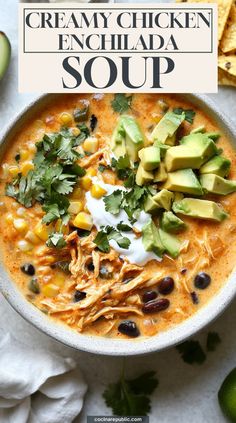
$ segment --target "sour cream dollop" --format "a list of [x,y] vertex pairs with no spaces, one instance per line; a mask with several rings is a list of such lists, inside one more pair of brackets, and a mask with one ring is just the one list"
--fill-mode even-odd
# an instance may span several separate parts
[[[93,218],[93,222],[97,229],[100,230],[102,226],[108,225],[116,228],[121,221],[130,226],[130,222],[125,211],[121,210],[116,216],[105,210],[104,197],[97,199],[93,197],[89,191],[86,194],[86,205]],[[132,231],[121,233],[126,237],[128,237],[131,243],[128,249],[120,248],[114,240],[109,241],[110,246],[119,253],[122,258],[127,257],[130,263],[140,265],[144,265],[149,261],[154,259],[158,261],[162,260],[154,253],[146,251],[143,246],[142,237],[137,237]],[[126,187],[121,186],[106,184],[98,178],[93,178],[93,184],[98,184],[105,189],[108,195],[112,194],[116,190],[126,190]],[[139,218],[132,226],[141,232],[143,226],[150,220],[150,215],[143,211],[141,211]]]

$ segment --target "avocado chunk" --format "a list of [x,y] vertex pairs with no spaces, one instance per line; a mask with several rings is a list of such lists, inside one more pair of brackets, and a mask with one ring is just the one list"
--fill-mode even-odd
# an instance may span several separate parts
[[206,131],[205,125],[201,125],[197,127],[192,130],[191,130],[190,134],[203,133],[207,132]]
[[146,199],[144,204],[144,208],[145,212],[146,212],[150,213],[155,214],[161,209],[160,205],[153,200],[153,196],[149,195],[148,195]]
[[176,170],[178,171],[168,173],[168,176],[166,181],[162,187],[168,190],[181,192],[184,193],[196,195],[203,195],[203,191],[201,186],[197,178],[192,169],[184,169],[180,170]]
[[227,180],[217,175],[213,174],[205,174],[200,176],[200,181],[203,189],[210,193],[221,195],[227,195],[236,191],[236,181]]
[[118,158],[126,155],[125,135],[125,133],[122,123],[121,125],[121,121],[120,120],[114,131],[113,132],[111,139],[111,148],[116,158]]
[[192,198],[185,198],[180,201],[174,202],[172,208],[175,213],[178,213],[195,218],[210,220],[220,222],[225,219],[228,215],[218,204],[212,201],[207,200],[203,200]]
[[166,189],[162,189],[161,191],[156,194],[152,197],[153,201],[155,201],[159,206],[160,207],[165,209],[166,210],[170,210],[171,208],[171,204],[174,197],[174,194]]
[[172,147],[168,150],[166,154],[165,161],[166,168],[168,172],[173,171],[180,169],[190,168],[195,169],[199,169],[203,162],[204,162],[204,158],[202,156],[201,151],[196,148],[189,148],[188,146],[184,146],[180,145],[181,146],[176,146]]
[[152,251],[160,257],[161,257],[165,249],[161,241],[159,233],[157,228],[151,218],[143,227],[142,230],[142,240],[144,247],[146,251]]
[[167,178],[167,173],[165,168],[165,164],[162,162],[161,161],[159,167],[154,173],[154,177],[153,182],[157,183],[160,182],[164,182]]
[[121,124],[123,127],[125,134],[125,139],[126,151],[132,161],[135,162],[138,160],[138,152],[144,145],[144,138],[138,124],[134,118],[130,116],[123,116],[119,119],[121,119]]
[[143,167],[141,161],[140,163],[137,171],[136,178],[136,184],[140,186],[142,186],[151,182],[152,182],[153,178],[153,173],[149,171],[146,171]]
[[154,169],[158,168],[158,167],[160,163],[160,148],[153,146],[149,146],[151,147],[146,147],[140,150],[138,154],[144,169],[148,171],[154,170]]
[[162,229],[160,227],[159,232],[160,238],[163,245],[166,251],[174,258],[175,258],[180,254],[181,244],[180,240],[176,237],[173,235],[168,233]]
[[160,150],[160,155],[161,159],[164,159],[167,151],[171,146],[166,144],[164,144],[158,141],[155,141],[153,145],[156,147],[158,147]]
[[178,217],[171,211],[167,211],[165,212],[164,212],[161,218],[161,227],[164,231],[173,233],[177,233],[186,229],[186,224]]
[[177,130],[185,118],[185,114],[183,113],[179,115],[171,111],[166,113],[156,126],[153,131],[151,135],[151,138],[153,142],[158,141],[164,144],[174,145],[175,143],[175,135]]
[[219,155],[215,156],[203,165],[198,171],[202,174],[215,174],[219,176],[224,177],[228,176],[230,170],[231,162],[230,160],[226,158]]

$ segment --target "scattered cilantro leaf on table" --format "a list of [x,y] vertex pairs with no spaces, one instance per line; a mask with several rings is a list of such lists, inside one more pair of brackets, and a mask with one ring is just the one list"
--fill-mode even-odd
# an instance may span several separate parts
[[221,343],[221,339],[218,334],[219,333],[213,332],[209,332],[207,336],[207,340],[206,345],[207,351],[215,351],[218,345],[219,344]]
[[105,399],[106,405],[112,409],[113,415],[124,416],[146,416],[150,412],[151,408],[151,401],[149,397],[151,395],[158,385],[158,381],[155,376],[155,372],[147,372],[136,378],[131,380],[126,380],[123,375],[120,380],[116,383],[108,385],[106,389],[103,394],[103,398]]
[[202,364],[206,359],[206,355],[198,341],[190,340],[191,341],[186,341],[176,347],[176,348],[180,354],[184,362],[185,362],[189,364],[195,364],[193,363]]
[[127,96],[127,95],[120,93],[116,93],[118,94],[115,94],[114,98],[111,103],[111,105],[114,111],[119,113],[123,113],[127,111],[130,107],[131,109],[132,98],[132,94],[131,96]]
[[181,115],[184,111],[185,115],[185,120],[191,124],[192,124],[196,113],[195,111],[191,109],[176,108],[172,110],[176,114],[177,114]]

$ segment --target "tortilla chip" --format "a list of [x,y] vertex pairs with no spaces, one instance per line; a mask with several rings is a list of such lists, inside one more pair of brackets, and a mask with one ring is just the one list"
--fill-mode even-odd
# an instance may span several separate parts
[[223,35],[220,46],[221,50],[225,53],[231,52],[232,50],[236,49],[236,6],[234,3],[231,8],[229,16]]
[[218,81],[219,85],[225,85],[232,86],[236,87],[236,77],[234,77],[230,75],[225,71],[220,68],[218,68]]
[[227,55],[222,55],[218,57],[218,67],[226,72],[230,75],[234,77],[236,77],[236,55],[231,55],[225,56]]
[[227,20],[231,9],[232,4],[232,0],[186,0],[176,0],[176,2],[180,3],[184,2],[185,3],[217,3],[218,7],[218,41],[220,41],[222,37]]

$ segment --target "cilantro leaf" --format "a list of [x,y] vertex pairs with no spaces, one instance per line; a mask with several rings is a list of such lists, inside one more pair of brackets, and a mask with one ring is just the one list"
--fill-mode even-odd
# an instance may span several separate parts
[[18,189],[16,189],[14,185],[9,183],[6,186],[5,190],[5,194],[10,197],[17,199],[18,193]]
[[122,221],[117,225],[117,229],[120,231],[127,232],[132,230],[132,227],[128,225],[123,223],[123,221]]
[[75,122],[83,122],[87,120],[89,111],[89,107],[87,106],[86,106],[81,109],[76,109],[74,112],[74,118]]
[[116,229],[111,226],[106,226],[101,229],[97,234],[93,242],[94,242],[101,251],[107,253],[111,250],[110,249],[109,241],[112,240],[116,241],[116,243],[121,247],[119,248],[128,249],[129,247],[131,242],[130,242],[129,238],[125,237],[121,234],[119,230]]
[[63,248],[66,244],[63,234],[60,232],[54,232],[50,234],[49,237],[48,241],[46,243],[47,246],[53,248]]
[[176,347],[176,348],[180,354],[184,362],[185,362],[189,364],[195,364],[193,363],[202,364],[206,359],[206,355],[198,341],[190,340],[191,341],[186,341]]
[[221,340],[218,334],[219,333],[213,332],[209,332],[207,336],[207,340],[206,345],[207,351],[215,351],[219,343],[221,343]]
[[111,194],[104,197],[103,200],[105,204],[105,210],[115,215],[116,213],[117,215],[120,211],[123,195],[122,191],[118,189],[119,190],[116,190]]
[[103,231],[99,231],[96,236],[93,242],[96,244],[100,251],[105,252],[103,253],[108,253],[110,250],[109,239],[108,241],[107,233]]
[[127,154],[126,156],[122,156],[117,160],[114,158],[112,158],[112,164],[111,162],[112,168],[114,168],[118,177],[118,178],[123,180],[129,177],[131,173],[133,173],[131,169],[130,170],[131,163],[130,165],[130,160]]
[[124,249],[128,249],[131,243],[132,242],[128,239],[130,238],[125,237],[118,231],[114,229],[112,229],[108,234],[108,240],[115,240],[119,247]]
[[122,377],[117,383],[109,384],[103,394],[103,398],[105,399],[106,405],[112,409],[113,415],[124,416],[146,416],[150,412],[151,408],[151,402],[149,397],[155,389],[158,384],[158,380],[154,377],[156,372],[148,372],[135,379],[131,380],[126,380]]
[[132,95],[130,96],[120,93],[116,94],[115,94],[114,98],[111,103],[111,105],[114,111],[119,113],[123,113],[127,111],[130,107],[131,108],[132,99]]
[[185,115],[185,120],[191,124],[192,124],[196,113],[195,111],[191,109],[176,108],[172,110],[176,114],[177,114],[181,115],[184,111]]

